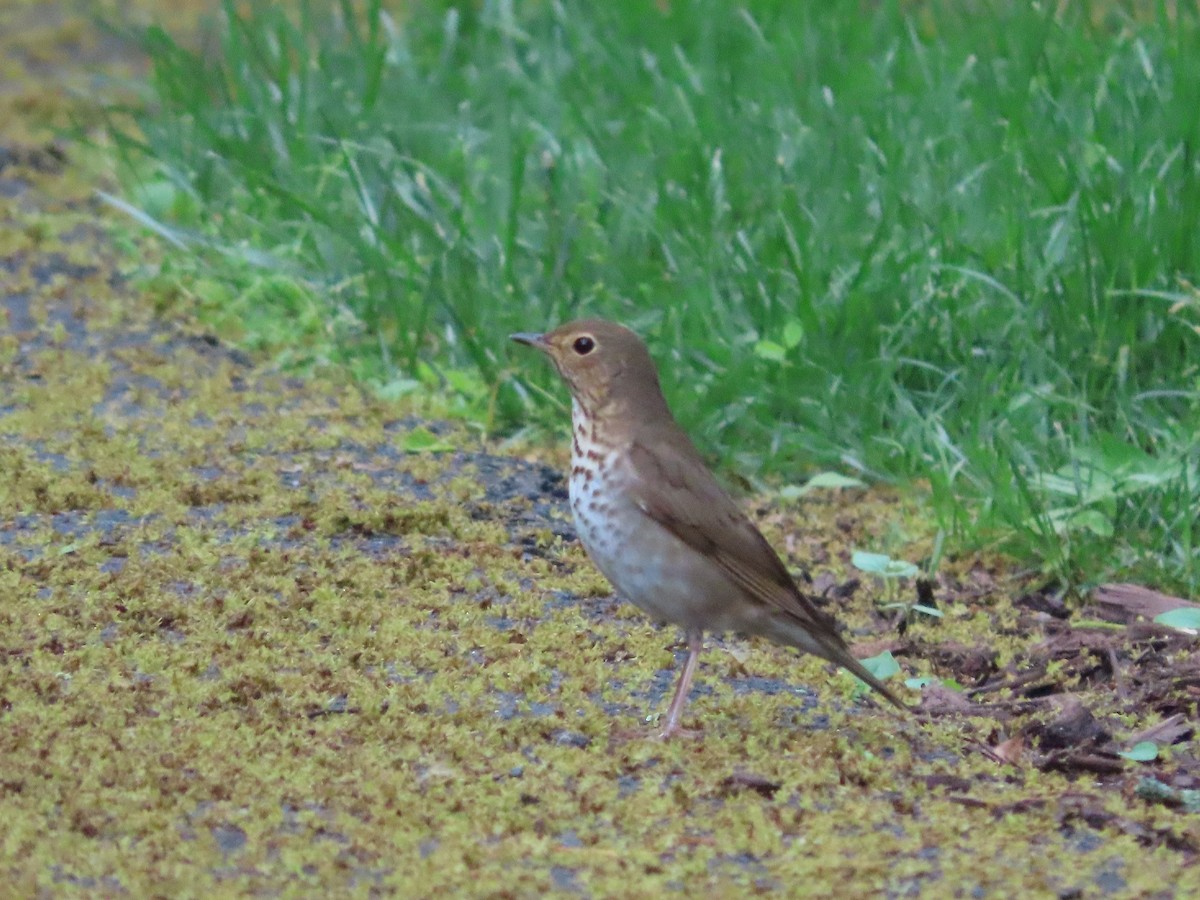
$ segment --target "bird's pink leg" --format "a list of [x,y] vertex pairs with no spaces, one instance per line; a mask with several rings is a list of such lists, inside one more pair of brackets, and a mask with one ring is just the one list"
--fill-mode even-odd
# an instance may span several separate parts
[[688,657],[681,675],[672,701],[668,710],[666,723],[660,737],[665,739],[679,733],[679,721],[688,699],[691,684],[703,644],[703,633],[699,630],[688,630],[686,636],[688,647]]

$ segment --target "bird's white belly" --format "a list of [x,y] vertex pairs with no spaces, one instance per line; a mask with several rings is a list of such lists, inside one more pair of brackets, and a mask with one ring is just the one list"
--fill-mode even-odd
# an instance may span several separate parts
[[715,632],[738,629],[739,623],[730,617],[734,588],[716,565],[686,545],[670,531],[644,514],[618,487],[620,458],[615,450],[600,460],[591,479],[572,477],[569,484],[570,501],[578,535],[588,555],[624,599],[633,603],[657,620]]

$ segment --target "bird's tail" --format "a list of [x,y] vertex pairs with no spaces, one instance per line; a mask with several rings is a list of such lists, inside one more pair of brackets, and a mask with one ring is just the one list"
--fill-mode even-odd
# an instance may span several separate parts
[[901,700],[878,678],[872,673],[857,659],[848,650],[843,647],[834,659],[831,655],[828,659],[846,669],[882,696],[897,708],[906,712],[912,712],[912,708]]
[[802,621],[794,616],[777,616],[767,619],[761,633],[780,643],[786,643],[831,662],[849,671],[896,707],[907,712],[912,712],[911,708],[901,700],[877,677],[855,658],[838,632],[832,618],[818,614],[819,618]]

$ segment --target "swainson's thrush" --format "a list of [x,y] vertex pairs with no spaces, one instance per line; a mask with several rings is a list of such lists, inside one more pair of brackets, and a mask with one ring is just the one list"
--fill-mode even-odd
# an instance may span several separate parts
[[901,709],[908,708],[850,653],[832,617],[819,610],[797,585],[764,537],[714,478],[685,432],[676,423],[663,396],[656,368],[642,340],[627,327],[592,318],[569,323],[545,334],[515,333],[511,339],[546,352],[569,387],[572,398],[573,441],[569,496],[578,535],[591,559],[621,595],[658,620],[676,623],[685,630],[689,653],[662,731],[664,738],[678,731],[705,633],[738,632],[762,636],[816,655],[845,668]]

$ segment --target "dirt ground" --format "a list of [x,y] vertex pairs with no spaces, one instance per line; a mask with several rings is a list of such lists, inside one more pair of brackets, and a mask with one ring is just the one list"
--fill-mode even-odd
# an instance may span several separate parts
[[[88,123],[81,92],[104,89],[98,73],[137,74],[137,55],[63,4],[0,3],[8,79],[0,93],[0,695],[0,876],[19,895],[469,894],[478,896],[787,893],[817,896],[1198,896],[1200,769],[1194,744],[1200,668],[1196,636],[1152,623],[1156,613],[1188,603],[1135,586],[1108,585],[1090,598],[1071,598],[1001,559],[949,558],[934,581],[905,584],[896,597],[849,565],[851,550],[885,544],[911,560],[930,553],[929,531],[914,500],[885,490],[816,492],[792,504],[749,498],[746,506],[820,602],[845,622],[859,657],[891,650],[903,670],[892,682],[921,712],[903,718],[863,698],[850,678],[783,649],[731,638],[709,642],[686,721],[704,737],[664,743],[650,739],[684,655],[679,636],[618,601],[578,548],[565,506],[561,451],[500,449],[457,425],[423,422],[336,379],[291,379],[213,339],[176,307],[167,314],[123,274],[150,245],[130,246],[97,196],[94,154],[52,131],[69,117]],[[941,618],[889,608],[891,599],[935,607]],[[1158,758],[1139,761],[1118,754],[1152,741]]]

